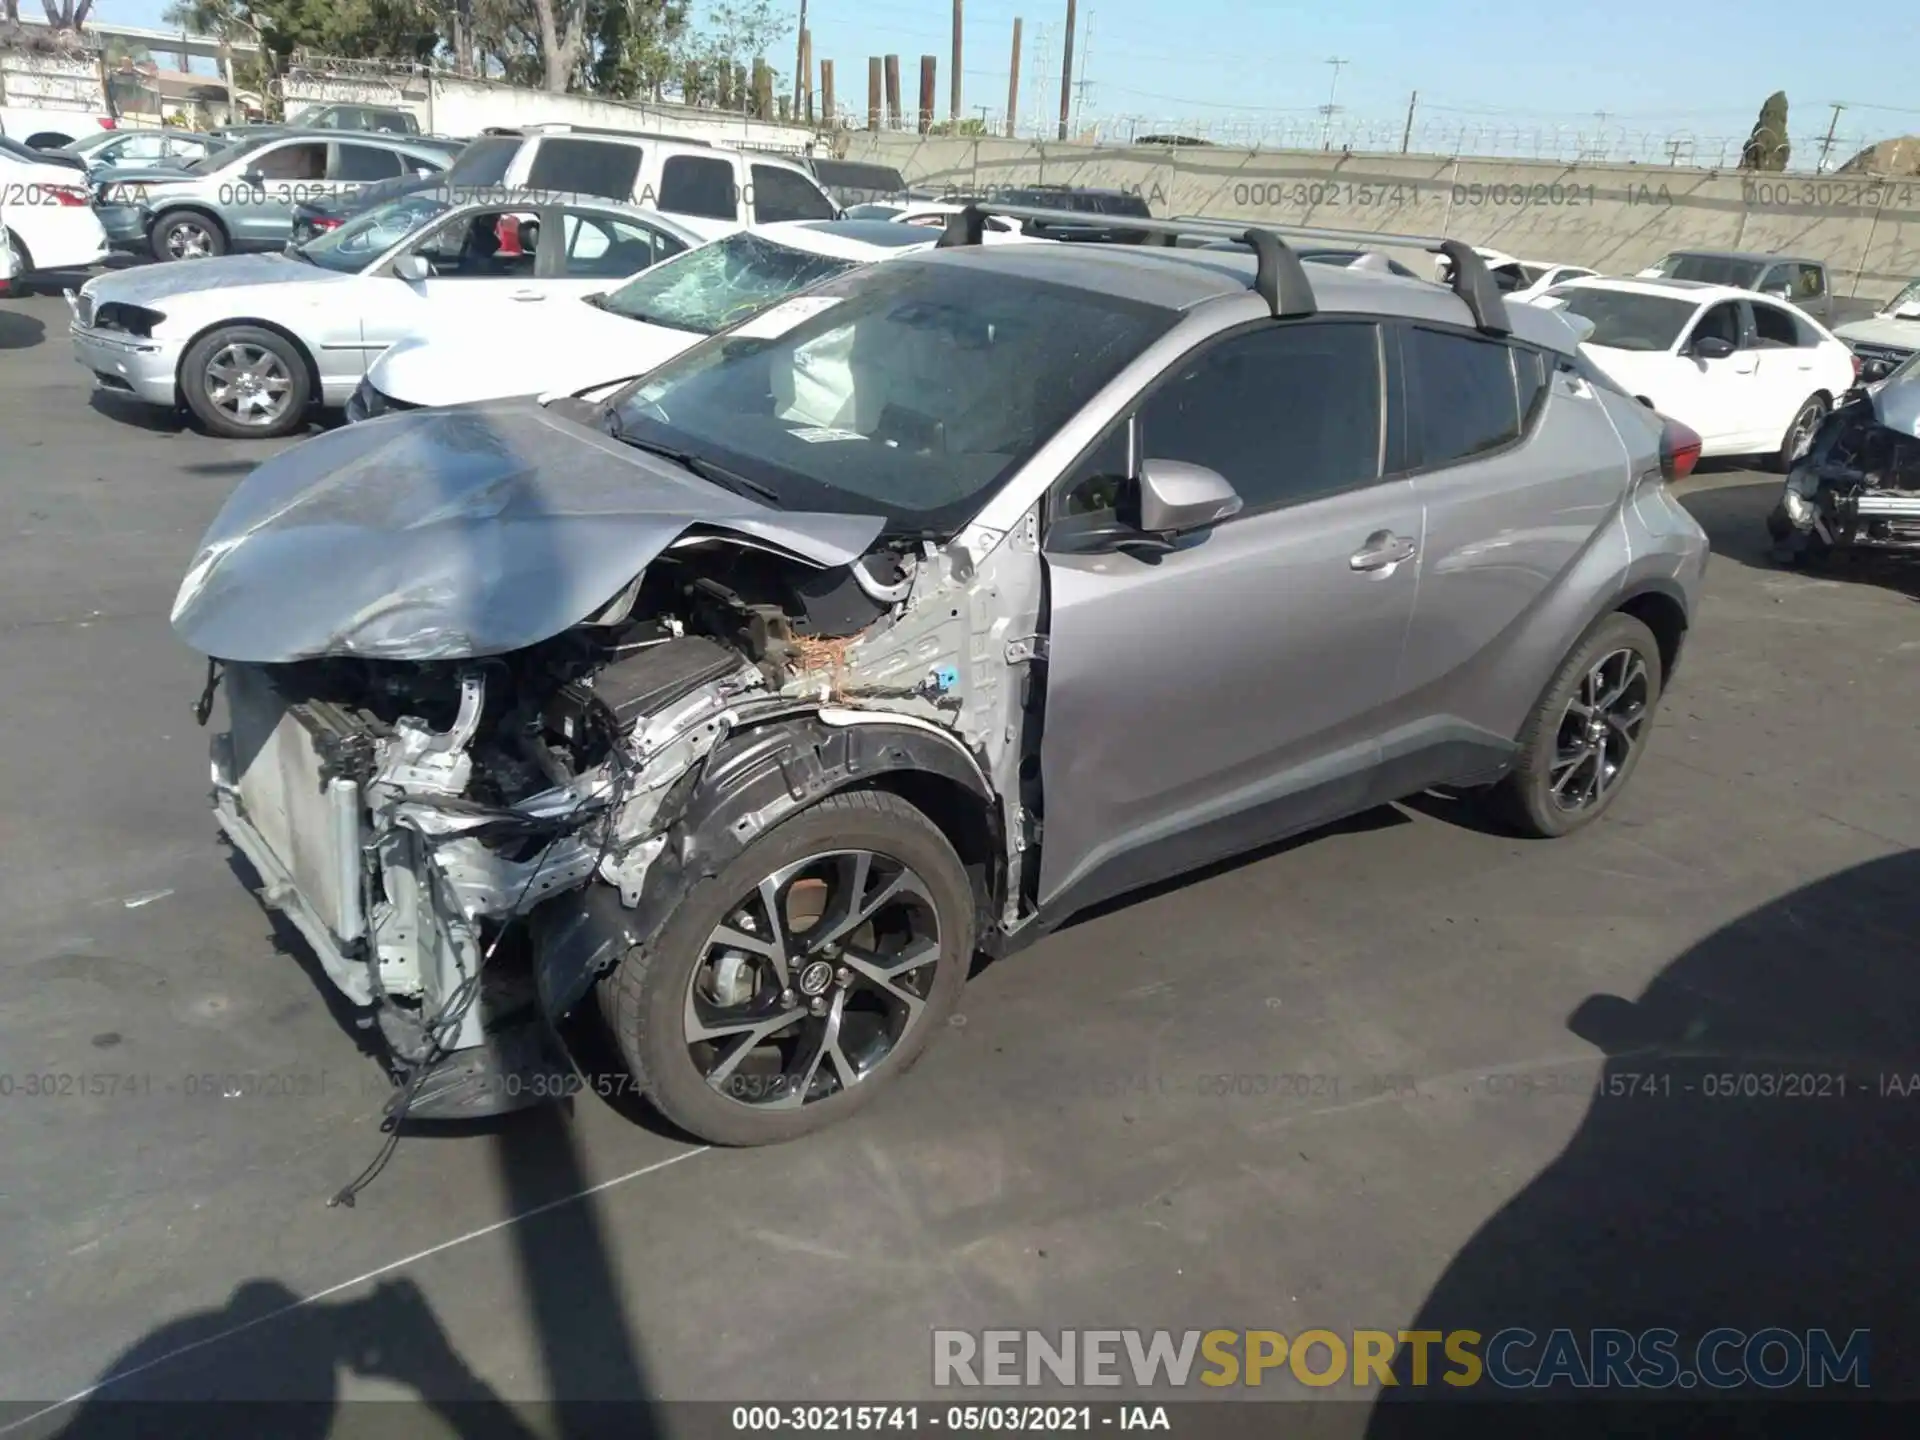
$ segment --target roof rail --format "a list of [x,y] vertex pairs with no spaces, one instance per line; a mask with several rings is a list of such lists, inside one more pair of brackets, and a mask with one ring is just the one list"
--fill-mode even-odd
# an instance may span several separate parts
[[[1254,289],[1265,299],[1274,317],[1297,318],[1313,315],[1317,309],[1310,283],[1298,257],[1271,231],[1239,223],[1198,219],[1190,221],[1155,220],[1124,216],[1124,230],[1165,237],[1164,244],[1182,235],[1206,235],[1241,240],[1253,247],[1258,261]],[[949,217],[937,248],[982,244],[988,215],[1024,222],[1085,227],[1088,218],[1084,212],[973,201]]]
[[[1505,335],[1512,332],[1503,297],[1482,256],[1464,241],[1436,236],[1389,232],[1280,225],[1261,226],[1275,235],[1349,244],[1361,248],[1391,247],[1422,250],[1443,256],[1449,263],[1448,287],[1467,305],[1476,327],[1486,334]],[[1183,226],[1202,223],[1234,227],[1247,222],[1210,220],[1203,216],[1178,217],[1174,223]]]

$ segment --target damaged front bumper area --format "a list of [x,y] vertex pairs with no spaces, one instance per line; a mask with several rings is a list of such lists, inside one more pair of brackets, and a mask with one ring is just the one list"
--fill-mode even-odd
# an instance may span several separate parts
[[1767,523],[1777,563],[1814,562],[1839,549],[1920,551],[1920,438],[1884,421],[1873,397],[1859,397],[1833,411],[1790,473]]
[[[501,715],[488,690],[500,687],[505,667],[472,667],[448,678],[458,691],[443,727],[403,711],[432,706],[423,677],[420,694],[321,698],[303,671],[234,663],[222,672],[231,727],[212,741],[213,805],[219,826],[260,877],[263,900],[299,930],[333,984],[355,1005],[372,1009],[397,1068],[419,1082],[407,1113],[417,1118],[469,1118],[523,1107],[565,1093],[566,1059],[554,1044],[521,921],[551,899],[599,878],[607,895],[635,891],[663,841],[652,833],[663,800],[730,727],[732,703],[759,685],[760,674],[737,655],[709,641],[668,640],[619,676],[623,696],[609,703],[581,684],[561,684],[538,716]],[[405,672],[378,677],[405,692]],[[561,753],[595,761],[576,768]]]

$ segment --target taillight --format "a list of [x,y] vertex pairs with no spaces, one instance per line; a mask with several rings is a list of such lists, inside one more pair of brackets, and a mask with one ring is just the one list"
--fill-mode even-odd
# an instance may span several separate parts
[[309,224],[317,231],[330,230],[339,226],[342,222],[340,218],[334,217],[317,216],[309,218]]
[[1858,381],[1861,377],[1863,372],[1863,363],[1858,353],[1850,353],[1850,357],[1854,379]]
[[1660,444],[1660,461],[1663,478],[1670,484],[1686,478],[1690,475],[1701,457],[1702,437],[1691,428],[1675,420],[1666,418]]
[[43,188],[43,193],[51,195],[57,205],[70,208],[87,206],[91,201],[86,189],[82,187],[49,186]]
[[100,128],[107,130],[113,130],[117,128],[117,121],[111,117],[96,117]]

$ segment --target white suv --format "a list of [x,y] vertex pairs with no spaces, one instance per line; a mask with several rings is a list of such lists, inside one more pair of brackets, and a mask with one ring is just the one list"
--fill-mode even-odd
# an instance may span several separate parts
[[450,187],[506,186],[610,198],[664,212],[710,239],[750,226],[785,221],[836,219],[838,210],[811,174],[799,163],[771,153],[730,149],[683,137],[550,124],[491,132],[471,142],[446,174]]

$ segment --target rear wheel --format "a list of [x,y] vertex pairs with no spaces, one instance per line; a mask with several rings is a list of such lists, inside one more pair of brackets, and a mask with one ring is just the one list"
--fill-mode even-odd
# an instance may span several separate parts
[[267,438],[285,436],[304,424],[312,392],[311,379],[304,355],[282,334],[254,326],[227,326],[204,335],[188,349],[181,363],[181,390],[190,410],[211,433],[230,438]]
[[1816,394],[1807,398],[1796,414],[1783,437],[1780,448],[1774,459],[1774,468],[1783,473],[1789,471],[1801,452],[1811,441],[1827,413],[1827,403],[1821,395]]
[[950,1014],[966,977],[974,942],[974,897],[966,872],[946,837],[923,813],[888,791],[854,791],[832,795],[769,831],[722,871],[691,888],[651,948],[633,950],[600,983],[601,1005],[625,1059],[649,1100],[669,1121],[713,1144],[755,1145],[795,1138],[845,1118],[912,1065]]
[[1523,835],[1553,839],[1589,824],[1609,808],[1638,765],[1664,679],[1659,647],[1650,629],[1632,616],[1614,612],[1593,628],[1563,663],[1522,730],[1518,763],[1490,797],[1503,818]]
[[220,225],[210,217],[195,211],[183,211],[163,216],[155,225],[150,236],[151,249],[156,259],[161,261],[208,258],[225,254],[227,247],[226,236]]
[[0,243],[6,244],[12,254],[12,289],[25,294],[29,278],[34,268],[34,263],[30,250],[14,231],[8,230],[0,233]]

